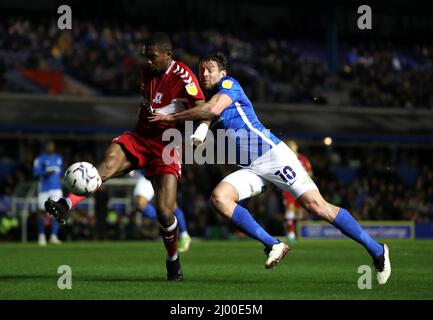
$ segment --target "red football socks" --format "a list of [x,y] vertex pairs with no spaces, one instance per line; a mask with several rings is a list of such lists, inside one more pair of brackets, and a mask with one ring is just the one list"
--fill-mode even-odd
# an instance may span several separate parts
[[295,219],[289,219],[285,220],[287,221],[287,229],[288,233],[295,233]]
[[178,229],[178,225],[176,217],[175,216],[175,221],[172,225],[167,228],[160,227],[162,238],[167,251],[168,257],[170,260],[174,260],[177,256],[177,245]]
[[[83,196],[79,196],[71,193],[69,193],[66,198],[70,200],[71,207],[70,209],[74,207],[79,203],[85,199],[87,197]],[[68,203],[70,202],[68,201],[67,201]]]

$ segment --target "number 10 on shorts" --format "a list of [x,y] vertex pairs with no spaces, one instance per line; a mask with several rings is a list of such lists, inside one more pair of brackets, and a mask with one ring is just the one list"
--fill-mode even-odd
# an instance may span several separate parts
[[296,175],[295,171],[289,166],[285,166],[281,171],[279,170],[274,173],[274,174],[278,176],[286,183],[287,183],[291,180],[295,179]]

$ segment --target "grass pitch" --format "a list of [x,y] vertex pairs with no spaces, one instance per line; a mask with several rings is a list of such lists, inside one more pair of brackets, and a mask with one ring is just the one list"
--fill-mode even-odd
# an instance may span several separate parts
[[[0,299],[209,299],[354,299],[433,299],[433,241],[395,240],[385,241],[389,245],[392,265],[392,274],[388,283],[380,287],[376,282],[373,268],[372,289],[359,290],[357,284],[360,276],[357,272],[360,265],[371,265],[371,258],[361,246],[350,240],[303,240],[295,245],[283,261],[274,270],[264,270],[265,257],[261,245],[256,241],[242,240],[238,241],[193,241],[190,252],[180,255],[185,278],[182,283],[168,283],[165,279],[165,256],[162,242],[84,242],[66,243],[60,246],[39,247],[35,244],[0,244]],[[57,286],[58,277],[57,270],[60,265],[69,265],[72,270],[72,290],[60,290]]]

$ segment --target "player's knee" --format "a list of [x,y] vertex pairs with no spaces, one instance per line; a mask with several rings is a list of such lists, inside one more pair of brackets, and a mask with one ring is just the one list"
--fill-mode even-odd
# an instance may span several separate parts
[[107,150],[103,161],[98,167],[98,172],[104,182],[109,179],[119,172],[121,168],[124,161],[124,155],[122,150],[119,145],[115,144],[111,144]]
[[326,201],[317,199],[313,199],[306,201],[304,204],[304,208],[309,212],[316,215],[322,219],[328,221],[332,221],[333,219],[333,215],[331,211],[331,209],[329,205]]
[[139,211],[141,211],[147,206],[148,202],[146,198],[139,196],[141,197],[136,197],[136,209]]
[[160,225],[166,228],[170,226],[171,224],[171,220],[174,218],[170,217],[174,214],[172,209],[167,202],[161,201],[157,201],[156,204],[155,208],[157,213],[157,219]]
[[225,214],[226,210],[231,202],[233,201],[230,196],[222,192],[216,191],[214,191],[211,196],[210,199],[210,203],[213,209],[222,214]]
[[102,181],[105,181],[111,178],[116,173],[117,169],[117,162],[115,158],[115,156],[114,156],[104,159],[104,160],[97,169]]

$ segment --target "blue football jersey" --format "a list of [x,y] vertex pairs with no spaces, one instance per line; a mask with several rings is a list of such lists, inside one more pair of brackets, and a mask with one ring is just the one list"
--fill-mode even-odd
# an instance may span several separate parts
[[248,166],[253,161],[282,141],[266,129],[258,119],[256,115],[251,102],[248,98],[237,80],[231,77],[227,76],[221,79],[218,84],[218,93],[226,94],[230,97],[233,103],[222,112],[220,116],[222,125],[226,131],[226,135],[236,147],[236,164],[243,166]]
[[61,183],[63,172],[63,160],[61,155],[55,154],[51,154],[43,153],[34,160],[33,175],[39,178],[39,184],[38,188],[39,192],[45,192],[51,190],[56,190],[62,188]]

